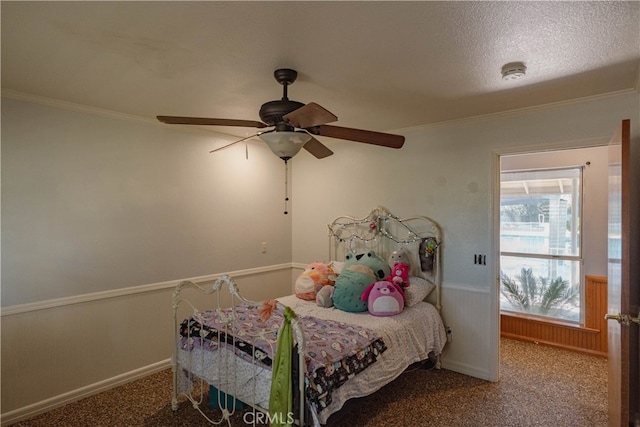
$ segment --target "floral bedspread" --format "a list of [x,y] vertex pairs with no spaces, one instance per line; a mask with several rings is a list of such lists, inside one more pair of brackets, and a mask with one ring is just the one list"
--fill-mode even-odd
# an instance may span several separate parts
[[[386,346],[381,337],[371,330],[358,326],[336,321],[320,319],[313,317],[300,317],[304,332],[306,344],[306,396],[319,412],[332,402],[331,392],[375,362],[379,354],[386,350]],[[275,310],[266,322],[260,319],[257,307],[252,307],[243,304],[235,307],[233,314],[231,309],[219,310],[210,310],[184,320],[180,326],[181,348],[190,350],[195,347],[214,350],[220,345],[232,347],[239,356],[266,366],[271,366],[277,345],[277,334],[283,319],[281,310]]]

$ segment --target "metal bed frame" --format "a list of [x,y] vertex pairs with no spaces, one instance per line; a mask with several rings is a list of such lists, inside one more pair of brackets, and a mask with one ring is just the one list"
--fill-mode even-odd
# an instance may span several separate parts
[[434,267],[432,272],[423,272],[435,285],[435,299],[434,304],[439,311],[441,310],[441,285],[442,281],[441,268],[441,249],[443,242],[442,230],[438,223],[426,216],[413,216],[405,218],[400,218],[391,213],[388,209],[378,206],[370,211],[366,216],[359,218],[348,216],[340,216],[328,224],[329,236],[329,260],[343,259],[347,251],[358,253],[373,249],[378,254],[387,255],[399,247],[417,245],[426,237],[434,237],[438,246],[434,252]]
[[[202,312],[183,296],[184,291],[190,288],[195,290],[202,295],[216,294],[216,315],[226,324],[223,332],[235,341],[235,334],[231,333],[236,320],[235,309],[238,302],[254,307],[262,306],[263,302],[250,301],[240,295],[237,285],[228,275],[222,275],[208,288],[189,281],[182,281],[173,292],[172,303],[174,315],[174,331],[178,331],[179,326],[184,317],[180,313],[179,307],[185,303],[192,311],[192,315],[197,319],[202,319]],[[226,421],[229,426],[231,425],[230,417],[236,412],[235,398],[229,406],[225,394],[219,390],[219,396],[220,408],[222,413],[220,419],[212,420],[202,411],[201,406],[204,402],[204,391],[208,385],[203,379],[192,376],[189,370],[189,381],[197,381],[200,385],[198,394],[194,396],[191,392],[179,392],[178,382],[181,367],[178,359],[179,343],[176,339],[172,360],[173,390],[171,406],[175,412],[179,406],[179,397],[185,397],[203,417],[213,424],[220,424]],[[298,422],[303,426],[305,421],[304,383],[305,375],[305,342],[302,326],[296,317],[291,322],[292,331],[295,337],[298,357],[298,396],[299,401]],[[221,310],[223,305],[221,295],[223,286],[227,287],[231,297],[231,316],[225,316]],[[244,402],[255,410],[268,414],[268,409],[250,402]],[[225,360],[224,363],[218,363],[218,369],[229,368],[229,360]],[[279,302],[276,302],[278,309],[284,310],[285,306]],[[219,333],[217,345],[219,349],[221,342]],[[193,337],[203,342],[205,337]],[[255,365],[255,348],[253,358]]]
[[[416,245],[426,237],[435,237],[438,249],[434,251],[434,267],[429,278],[436,286],[434,306],[440,311],[441,307],[441,289],[440,247],[442,243],[442,232],[440,226],[433,220],[425,216],[414,216],[400,219],[385,208],[380,206],[371,210],[366,216],[359,218],[348,216],[339,216],[328,225],[329,235],[329,259],[335,260],[349,252],[374,249],[379,254],[388,254],[397,247]],[[173,292],[172,304],[174,315],[174,331],[178,331],[180,323],[185,317],[186,306],[195,318],[202,318],[202,312],[190,302],[185,293],[196,292],[196,300],[202,300],[201,296],[215,294],[216,304],[215,311],[222,317],[222,306],[231,307],[231,315],[224,320],[229,333],[233,328],[235,320],[235,308],[238,303],[244,303],[254,307],[261,307],[263,302],[250,301],[240,295],[236,283],[227,275],[222,275],[209,287],[189,281],[182,281]],[[183,397],[212,424],[231,423],[230,418],[236,411],[235,399],[231,405],[220,404],[221,414],[218,420],[209,419],[201,408],[208,383],[192,374],[188,367],[181,366],[178,355],[180,344],[176,339],[172,361],[173,381],[172,410],[177,411],[179,404],[179,398]],[[306,409],[305,400],[305,344],[302,326],[296,317],[291,323],[297,344],[298,365],[297,380],[297,416],[296,422],[300,425],[310,425],[309,413]],[[179,392],[179,375],[182,370],[187,371],[188,381],[200,383],[199,393],[195,395],[190,392]],[[224,286],[228,289],[230,296],[230,304],[224,304],[221,295]],[[255,410],[268,414],[268,410],[254,403],[244,402]],[[219,369],[229,369],[228,363],[225,359],[225,363],[217,363]],[[226,401],[225,394],[220,391],[219,402]],[[277,307],[283,311],[286,307],[277,301]],[[189,337],[203,343],[204,337]]]

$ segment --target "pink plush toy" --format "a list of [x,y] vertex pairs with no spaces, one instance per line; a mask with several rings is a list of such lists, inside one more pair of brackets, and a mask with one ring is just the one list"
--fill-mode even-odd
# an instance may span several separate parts
[[361,297],[361,301],[367,301],[369,313],[376,316],[390,316],[398,314],[402,312],[404,308],[404,298],[400,287],[392,282],[384,280],[373,283],[366,288]]
[[406,264],[398,262],[394,264],[392,270],[391,274],[391,278],[386,280],[390,280],[402,288],[408,287],[409,283],[409,276],[410,266]]
[[317,293],[323,286],[331,286],[335,283],[336,275],[330,266],[327,264],[315,262],[308,265],[296,280],[295,285],[295,293],[298,298],[315,302]]

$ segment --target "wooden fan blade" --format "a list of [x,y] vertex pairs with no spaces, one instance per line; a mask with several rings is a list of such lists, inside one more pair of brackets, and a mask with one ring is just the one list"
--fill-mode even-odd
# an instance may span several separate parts
[[404,136],[384,133],[373,131],[356,129],[330,125],[323,125],[307,130],[310,132],[317,135],[348,140],[398,149],[402,147],[405,140]]
[[209,153],[213,153],[229,147],[238,143],[254,137],[259,135],[260,134],[256,134],[249,136],[236,141],[230,143],[210,151]]
[[337,121],[337,117],[333,114],[318,104],[311,102],[283,116],[283,119],[290,125],[297,128],[307,128],[321,125]]
[[302,147],[314,156],[319,159],[325,158],[334,154],[331,150],[319,141],[313,137]]
[[229,119],[207,118],[190,117],[170,116],[157,116],[158,120],[164,123],[171,124],[200,125],[225,126],[251,127],[258,128],[264,128],[269,126],[259,121]]

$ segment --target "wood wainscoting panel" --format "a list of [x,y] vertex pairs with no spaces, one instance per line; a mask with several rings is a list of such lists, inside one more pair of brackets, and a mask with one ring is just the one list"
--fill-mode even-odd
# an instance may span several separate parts
[[604,317],[607,312],[607,277],[593,276],[585,276],[584,297],[585,321],[582,325],[507,312],[501,312],[501,336],[544,344],[604,357],[607,357],[608,348],[607,341],[607,325]]

